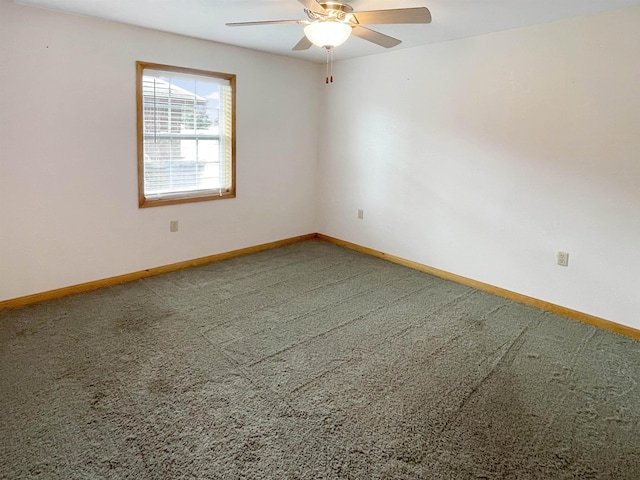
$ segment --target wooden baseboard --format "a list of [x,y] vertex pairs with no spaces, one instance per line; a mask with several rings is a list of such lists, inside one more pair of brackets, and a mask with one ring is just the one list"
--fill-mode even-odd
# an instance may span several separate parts
[[315,238],[317,234],[313,233],[277,241],[194,259],[117,276],[84,283],[11,299],[0,301],[0,311],[58,298],[66,296],[133,281],[165,273],[206,264],[248,254],[292,244]]
[[0,301],[0,311],[106,287],[124,283],[178,270],[202,265],[235,257],[305,241],[316,238],[379,258],[383,259],[492,294],[520,303],[534,307],[600,328],[640,340],[640,330],[591,315],[514,292],[389,254],[319,233],[308,234],[190,260],[121,275],[7,300]]
[[514,292],[498,287],[448,272],[376,250],[322,234],[316,234],[317,238],[332,243],[405,266],[445,279],[464,285],[523,304],[531,306],[603,329],[640,340],[640,330],[565,307]]

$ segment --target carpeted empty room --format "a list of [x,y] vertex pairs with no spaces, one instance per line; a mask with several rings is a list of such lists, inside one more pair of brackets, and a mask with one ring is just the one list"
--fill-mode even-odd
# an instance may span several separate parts
[[176,479],[640,479],[639,395],[640,349],[637,341],[318,240],[312,240],[0,313],[0,478],[41,479]]

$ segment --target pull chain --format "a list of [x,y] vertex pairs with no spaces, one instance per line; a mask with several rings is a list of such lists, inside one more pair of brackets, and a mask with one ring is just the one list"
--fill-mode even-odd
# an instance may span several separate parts
[[330,78],[330,83],[333,83],[333,77],[332,73],[333,63],[333,49],[331,49],[329,50],[330,60],[329,70]]
[[333,83],[332,69],[333,63],[333,51],[331,47],[325,47],[327,53],[326,60],[326,75],[325,82],[326,84]]

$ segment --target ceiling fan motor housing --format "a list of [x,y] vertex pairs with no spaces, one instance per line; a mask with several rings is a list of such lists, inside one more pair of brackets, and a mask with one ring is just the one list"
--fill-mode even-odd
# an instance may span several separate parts
[[327,1],[329,2],[319,2],[319,5],[323,7],[326,10],[327,14],[317,13],[305,8],[305,12],[310,19],[314,21],[336,21],[347,22],[352,20],[353,16],[347,17],[347,14],[353,12],[353,8],[350,5],[340,2]]

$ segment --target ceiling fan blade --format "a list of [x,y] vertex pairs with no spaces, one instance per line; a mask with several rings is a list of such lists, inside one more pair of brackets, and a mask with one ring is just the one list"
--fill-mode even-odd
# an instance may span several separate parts
[[371,42],[386,48],[390,48],[395,46],[401,43],[401,40],[394,38],[373,30],[367,28],[360,25],[355,25],[352,30],[352,34],[363,39]]
[[328,13],[326,9],[322,6],[315,0],[298,0],[299,2],[305,6],[305,8],[315,13],[326,15]]
[[308,23],[307,21],[301,20],[274,20],[270,21],[262,21],[242,22],[226,23],[226,26],[249,26],[259,25],[282,24],[293,24]]
[[303,36],[303,37],[292,49],[292,51],[300,51],[309,49],[312,45],[312,42],[308,40],[307,36]]
[[431,14],[427,7],[417,7],[415,8],[403,8],[397,9],[354,12],[353,15],[359,24],[397,24],[420,23],[425,24],[431,22]]

